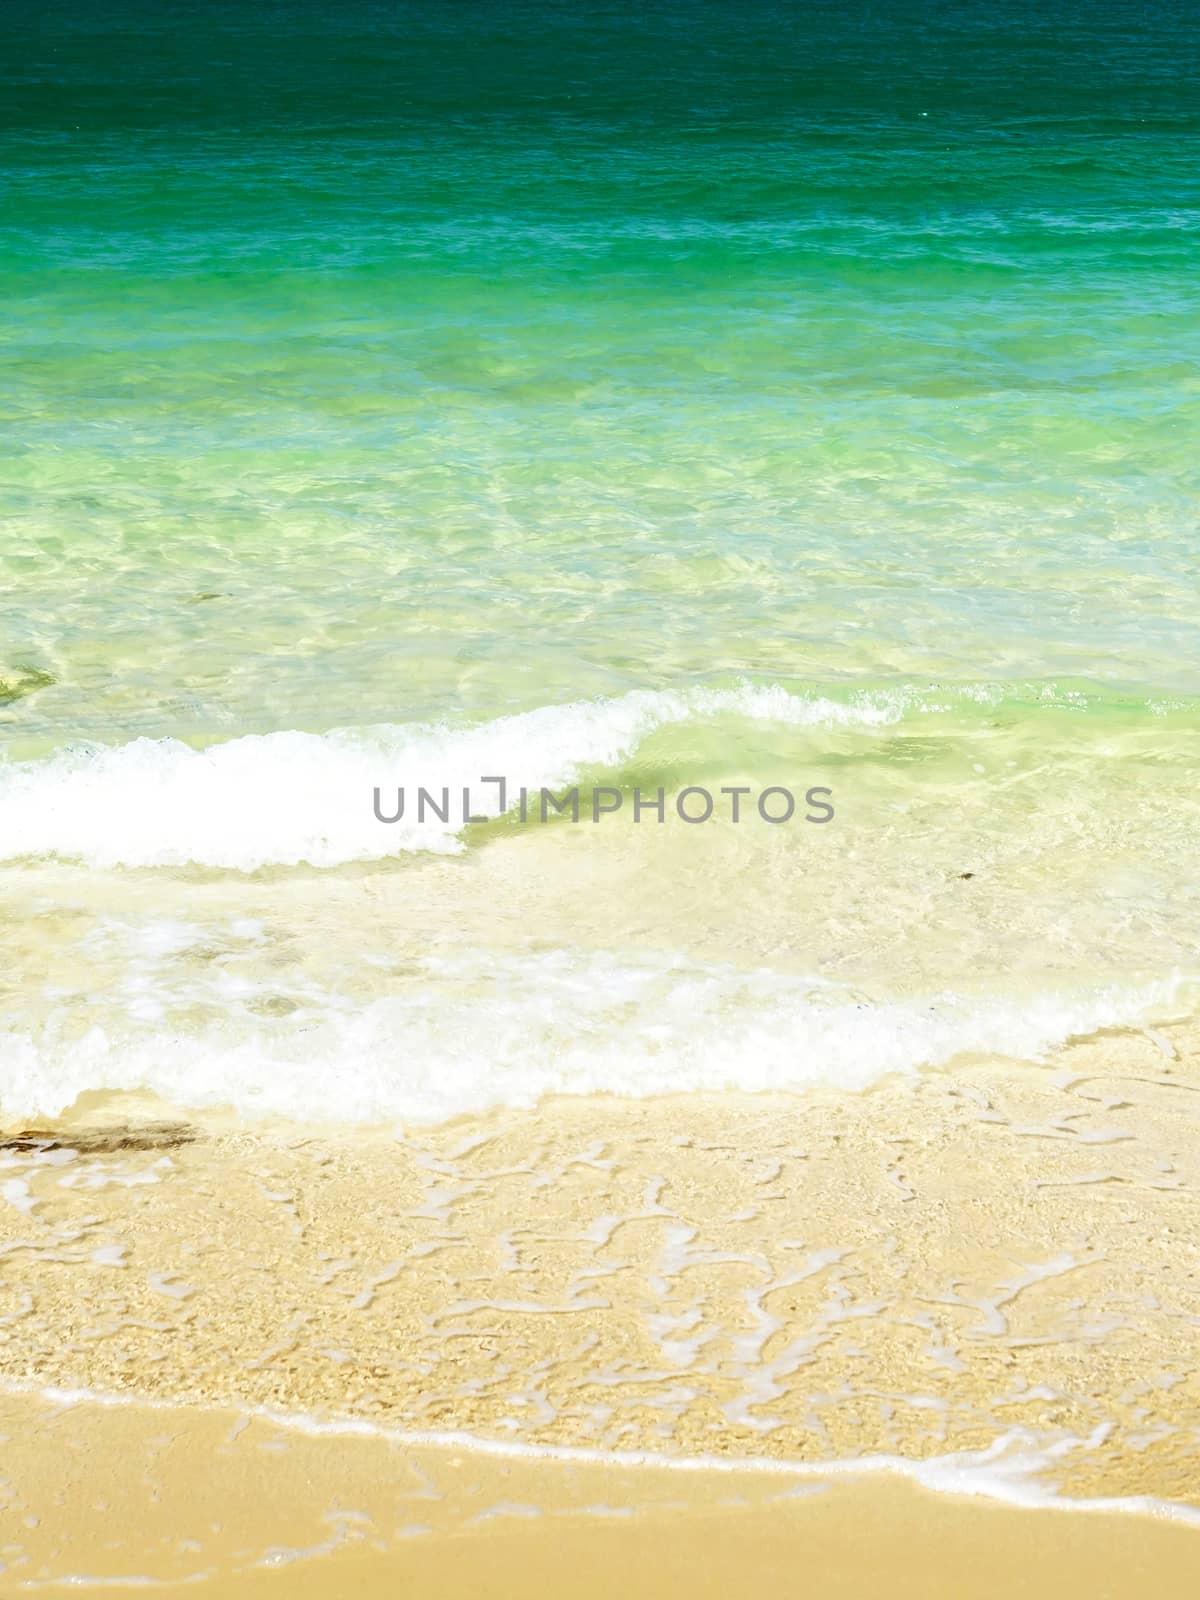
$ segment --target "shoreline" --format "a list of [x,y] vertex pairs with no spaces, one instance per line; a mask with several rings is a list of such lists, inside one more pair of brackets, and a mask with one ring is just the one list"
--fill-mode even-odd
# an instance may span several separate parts
[[1200,1501],[1185,1447],[1200,1416],[1200,1378],[1190,1331],[1200,1314],[1200,1164],[1189,1146],[1200,1073],[1195,1025],[1113,1033],[1075,1042],[1042,1067],[981,1057],[948,1071],[882,1082],[863,1094],[715,1094],[639,1101],[587,1096],[401,1131],[172,1121],[168,1108],[131,1097],[83,1102],[69,1119],[0,1147],[0,1178],[10,1230],[0,1287],[0,1379],[166,1400],[348,1416],[428,1435],[452,1432],[604,1451],[827,1460],[866,1455],[921,1457],[987,1448],[998,1435],[1023,1430],[1062,1450],[1095,1438],[1095,1470],[1069,1474],[1073,1494],[1143,1494]]
[[904,1472],[813,1466],[802,1482],[782,1464],[722,1469],[696,1463],[683,1474],[657,1466],[494,1456],[455,1444],[404,1446],[400,1440],[302,1431],[223,1410],[89,1403],[53,1407],[38,1396],[0,1395],[0,1432],[23,1448],[6,1454],[0,1594],[63,1593],[89,1585],[128,1599],[148,1591],[247,1600],[392,1594],[515,1597],[550,1592],[598,1598],[619,1586],[634,1596],[715,1596],[753,1570],[756,1594],[793,1595],[798,1571],[822,1594],[852,1598],[885,1591],[901,1600],[971,1595],[973,1600],[1102,1592],[1112,1600],[1153,1592],[1163,1600],[1190,1595],[1200,1563],[1200,1531],[1151,1508],[1076,1508],[1065,1502],[1025,1507],[919,1484]]
[[[314,1416],[256,1408],[225,1407],[237,1432],[253,1423],[308,1440],[362,1440],[412,1452],[461,1453],[488,1461],[533,1466],[737,1479],[762,1476],[796,1481],[796,1494],[810,1484],[820,1487],[843,1481],[898,1479],[923,1492],[960,1499],[977,1499],[1015,1510],[1055,1510],[1086,1514],[1146,1516],[1200,1529],[1200,1506],[1143,1495],[1066,1497],[1038,1485],[1037,1474],[1047,1463],[1020,1454],[1022,1435],[999,1436],[987,1450],[916,1459],[878,1455],[807,1461],[774,1456],[667,1455],[636,1451],[606,1451],[566,1445],[536,1445],[455,1431],[436,1433],[392,1428],[350,1416]],[[146,1400],[138,1396],[11,1385],[0,1391],[0,1410],[29,1403],[53,1415],[74,1410],[123,1411],[180,1419],[206,1410],[197,1404]],[[989,1474],[992,1461],[1009,1470]],[[1004,1456],[1010,1446],[1016,1458]]]
[[109,1593],[175,1592],[240,1600],[395,1593],[508,1596],[543,1593],[717,1596],[751,1570],[760,1596],[789,1595],[801,1568],[825,1595],[913,1600],[1029,1594],[1190,1595],[1200,1564],[1200,1285],[1199,1036],[1192,1021],[1077,1039],[1042,1065],[981,1057],[846,1093],[567,1098],[415,1128],[324,1128],[183,1114],[145,1096],[86,1096],[65,1119],[0,1139],[0,1429],[4,1436],[0,1595],[102,1578]]

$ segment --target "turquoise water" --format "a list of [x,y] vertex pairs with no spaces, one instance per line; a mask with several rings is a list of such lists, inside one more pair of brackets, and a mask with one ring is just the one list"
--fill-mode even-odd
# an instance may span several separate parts
[[[972,996],[1082,1024],[1117,984],[1140,996],[1187,973],[1200,937],[1197,826],[1200,169],[1197,29],[1186,5],[602,4],[89,6],[59,2],[5,20],[0,146],[0,520],[0,853],[6,861],[11,1102],[58,1106],[61,1085],[149,1077],[162,1027],[187,1034],[190,1083],[299,1072],[280,998],[332,1035],[327,1057],[378,1106],[421,1109],[411,1074],[459,1063],[471,1102],[480,1038],[441,1025],[465,991],[488,1033],[509,1017],[514,1069],[548,1053],[560,1086],[604,1087],[675,1003],[656,962],[693,962],[743,1033],[720,1049],[668,1031],[639,1082],[674,1082],[660,1057],[691,1061],[679,1081],[744,1081],[746,1059],[777,1058],[781,1081],[867,1078],[875,1058],[916,1066],[962,1042],[1033,1051],[1007,1027],[913,1040],[889,1012],[870,1036],[809,1026],[827,982],[849,1007]],[[510,820],[414,843],[363,822],[371,785],[474,775],[477,752],[515,779],[831,784],[839,817],[829,829],[521,829]],[[229,984],[196,1000],[196,949],[220,971],[248,960],[265,1013]],[[653,969],[643,1014],[600,960]],[[443,946],[471,951],[471,976],[428,968]],[[366,965],[362,889],[386,906]],[[781,999],[746,998],[749,970],[779,974]],[[229,741],[343,729],[330,743]],[[573,973],[529,981],[529,949]],[[612,990],[613,1014],[591,1015],[578,996]],[[145,958],[165,992],[144,1015]],[[391,1009],[379,1035],[360,1032],[373,1005]],[[207,778],[187,751],[225,750]],[[104,1046],[72,1056],[86,1019]]]

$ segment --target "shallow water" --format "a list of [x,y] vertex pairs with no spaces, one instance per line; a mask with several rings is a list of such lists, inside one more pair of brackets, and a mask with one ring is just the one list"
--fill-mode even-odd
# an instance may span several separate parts
[[[12,21],[4,68],[0,516],[0,854],[3,858],[0,1115],[56,1114],[84,1088],[151,1085],[181,1101],[311,1113],[331,1075],[344,1086],[330,1113],[417,1117],[560,1089],[846,1084],[989,1047],[1027,1056],[1107,1022],[1188,1007],[1199,941],[1195,505],[1198,396],[1195,36],[1183,7],[1076,6],[1041,19],[1014,5],[652,6],[289,6],[95,9],[61,0]],[[415,791],[503,773],[513,785],[615,785],[624,809],[599,823],[411,823]],[[832,823],[631,823],[632,791],[743,784],[832,790]],[[371,813],[373,787],[409,790],[409,821],[383,826]]]

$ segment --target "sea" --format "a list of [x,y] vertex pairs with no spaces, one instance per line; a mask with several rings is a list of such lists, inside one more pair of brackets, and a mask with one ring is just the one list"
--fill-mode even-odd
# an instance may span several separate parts
[[42,1123],[114,1090],[152,1094],[179,1111],[402,1127],[564,1095],[649,1096],[725,1089],[849,1093],[986,1054],[1037,1065],[1069,1039],[1194,1012],[1200,963],[1200,295],[1200,38],[1190,4],[992,0],[520,0],[43,3],[4,11],[0,113],[0,1122]]

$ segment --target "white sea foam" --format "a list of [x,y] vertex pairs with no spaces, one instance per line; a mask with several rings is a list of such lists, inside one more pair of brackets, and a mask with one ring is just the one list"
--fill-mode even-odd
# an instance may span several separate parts
[[768,969],[745,969],[673,958],[561,950],[517,955],[492,951],[423,959],[385,995],[365,1003],[351,995],[312,991],[290,1016],[265,1018],[236,1003],[225,1005],[220,1021],[189,1030],[172,1026],[172,997],[161,985],[148,1009],[141,989],[81,1035],[53,1026],[0,1033],[0,1112],[19,1117],[59,1115],[87,1090],[151,1090],[178,1107],[217,1108],[324,1123],[430,1122],[495,1106],[529,1107],[549,1094],[659,1095],[698,1090],[781,1091],[822,1084],[856,1091],[890,1073],[908,1073],[971,1053],[1036,1059],[1074,1035],[1153,1018],[1174,1005],[1185,984],[1180,978],[1135,989],[1112,987],[1017,997],[947,994],[870,1002],[827,982]]
[[[625,762],[647,736],[662,726],[725,715],[798,726],[884,726],[900,720],[906,703],[902,695],[861,693],[845,701],[791,694],[780,687],[744,686],[730,690],[636,691],[617,698],[549,706],[472,727],[418,724],[315,734],[293,731],[242,737],[198,751],[174,739],[139,739],[125,745],[64,752],[41,761],[0,765],[0,860],[58,856],[100,867],[203,865],[252,871],[271,864],[331,866],[415,851],[461,850],[462,789],[470,787],[472,814],[493,817],[499,809],[496,785],[480,785],[482,776],[499,776],[531,790],[571,783],[583,771],[611,769]],[[450,791],[450,816],[443,823],[427,807],[423,820],[415,813],[418,784],[439,798],[443,786]],[[406,789],[406,815],[395,824],[381,824],[374,815],[372,793],[379,786],[384,816],[396,808],[386,799],[402,784]]]

